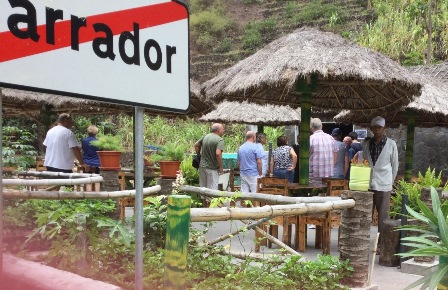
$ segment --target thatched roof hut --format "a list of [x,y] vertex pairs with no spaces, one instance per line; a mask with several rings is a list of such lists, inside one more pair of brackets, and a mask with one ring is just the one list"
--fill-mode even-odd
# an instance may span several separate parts
[[57,113],[62,112],[67,112],[72,114],[89,115],[127,113],[132,112],[132,107],[114,104],[64,96],[26,91],[16,89],[2,88],[2,93],[3,97],[2,101],[3,113],[3,117],[17,117],[22,116],[35,118],[38,117],[44,106],[51,106],[53,111]]
[[427,65],[415,66],[409,68],[410,71],[417,73],[419,73],[426,76],[441,80],[448,80],[448,62],[443,62],[445,63]]
[[238,123],[273,126],[288,125],[296,125],[300,123],[301,117],[300,109],[294,109],[289,106],[280,106],[267,104],[265,105],[260,105],[245,101],[241,103],[237,102],[230,102],[224,101],[216,106],[216,109],[201,117],[198,121],[209,122]]
[[[105,115],[118,114],[132,114],[134,107],[120,104],[116,104],[85,99],[68,97],[64,96],[42,93],[26,91],[16,89],[2,88],[3,100],[3,117],[14,117],[23,116],[37,118],[44,106],[51,106],[53,111],[57,113],[65,112],[76,115],[97,115],[101,114]],[[208,110],[210,110],[210,106],[199,98],[200,92],[200,85],[194,81],[190,81],[190,89],[191,93],[190,102],[190,111],[185,115],[177,113],[168,112],[151,109],[145,109],[145,113],[152,115],[161,115],[167,117],[183,116],[196,116],[201,115]]]
[[311,28],[301,28],[292,33],[272,42],[258,52],[223,71],[219,75],[203,84],[201,90],[208,101],[218,103],[224,100],[241,102],[247,100],[263,104],[269,103],[281,105],[300,106],[301,98],[296,92],[296,81],[300,78],[314,74],[318,76],[316,93],[311,100],[313,108],[342,109],[350,109],[358,111],[374,110],[381,108],[397,107],[408,104],[412,100],[412,96],[420,94],[420,85],[409,74],[407,70],[383,55],[368,48],[362,47],[332,33],[324,32]]
[[419,79],[423,86],[421,95],[416,97],[414,101],[403,107],[399,110],[378,110],[374,112],[355,112],[348,110],[343,111],[334,117],[335,122],[341,123],[354,124],[365,126],[369,126],[371,118],[377,115],[383,116],[386,120],[387,127],[397,127],[401,124],[407,124],[406,110],[411,110],[417,113],[415,122],[418,127],[448,126],[448,84],[447,84],[439,80],[417,74],[414,76]]

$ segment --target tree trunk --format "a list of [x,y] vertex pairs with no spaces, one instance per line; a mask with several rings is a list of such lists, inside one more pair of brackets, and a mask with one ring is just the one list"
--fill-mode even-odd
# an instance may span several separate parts
[[341,197],[343,200],[353,198],[356,202],[355,207],[343,210],[341,218],[342,223],[340,230],[340,259],[343,260],[350,259],[350,264],[354,269],[353,277],[345,278],[342,283],[350,287],[364,287],[367,285],[368,277],[369,260],[370,238],[370,231],[372,214],[373,196],[373,192],[357,191],[350,191],[346,190],[342,192]]

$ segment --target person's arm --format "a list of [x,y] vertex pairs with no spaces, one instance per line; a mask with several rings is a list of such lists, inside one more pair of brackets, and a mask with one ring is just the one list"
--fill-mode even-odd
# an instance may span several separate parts
[[350,162],[349,157],[349,155],[347,151],[344,157],[344,176],[346,175],[349,169]]
[[392,182],[394,182],[397,175],[399,163],[398,158],[398,152],[397,147],[395,142],[394,141],[392,148],[391,160],[392,170],[393,177]]
[[200,155],[198,154],[200,154],[202,145],[201,145],[200,141],[198,141],[194,144],[194,147],[196,154]]
[[338,164],[337,163],[337,152],[333,152],[334,165]]
[[85,163],[84,163],[80,148],[76,146],[77,147],[72,147],[71,149],[73,150],[74,154],[78,161],[79,161],[80,165],[81,166],[85,167]]
[[296,166],[297,162],[297,156],[294,150],[291,147],[290,154],[293,160],[292,165],[289,169],[288,167],[288,171],[294,170]]
[[259,158],[257,160],[257,165],[258,175],[261,176],[262,176],[262,160],[263,159]]
[[222,155],[222,150],[220,149],[216,149],[216,158],[218,163],[219,169],[218,169],[219,174],[222,174],[223,172]]
[[269,172],[271,176],[273,174],[274,164],[274,159],[272,155],[271,157],[270,164],[269,169],[270,167],[270,172]]

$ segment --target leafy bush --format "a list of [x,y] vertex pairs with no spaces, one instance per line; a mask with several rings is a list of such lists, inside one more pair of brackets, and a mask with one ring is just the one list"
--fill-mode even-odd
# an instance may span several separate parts
[[265,20],[252,22],[246,25],[244,29],[244,33],[242,39],[244,49],[254,50],[258,49],[262,44],[264,39],[270,39],[275,32],[276,22],[274,18],[270,18]]
[[286,15],[286,17],[290,18],[294,16],[297,12],[299,9],[298,3],[295,1],[287,1],[287,2],[284,7]]
[[186,152],[186,146],[177,144],[170,143],[165,146],[161,147],[160,148],[155,154],[150,155],[150,159],[154,162],[163,161],[181,161],[184,159]]
[[190,29],[192,38],[191,39],[197,43],[197,45],[203,48],[211,48],[221,38],[227,34],[228,30],[232,28],[233,23],[222,14],[221,14],[219,10],[214,8],[209,10],[199,12],[191,15],[190,20]]
[[421,190],[421,186],[417,183],[411,183],[401,180],[394,186],[394,193],[391,197],[392,203],[390,210],[390,216],[395,218],[396,217],[400,217],[402,208],[402,198],[403,194],[408,194],[408,204],[410,208],[417,209],[419,204],[417,203],[420,199]]
[[308,22],[322,18],[325,19],[329,19],[334,12],[339,12],[337,6],[331,3],[325,3],[319,0],[314,0],[307,5],[295,15],[293,17],[293,23],[304,23]]
[[120,135],[112,135],[108,134],[106,135],[102,135],[98,136],[96,140],[91,141],[90,144],[98,148],[103,151],[120,151],[120,152],[124,150],[122,143],[122,139]]
[[[41,235],[52,241],[51,248],[44,261],[55,267],[111,283],[127,289],[134,289],[135,264],[134,264],[133,223],[124,224],[106,217],[108,213],[115,209],[115,202],[88,200],[84,201],[38,201],[26,202],[36,213],[38,227],[35,231],[36,235]],[[243,261],[234,259],[230,256],[221,254],[224,248],[207,245],[201,241],[206,231],[198,231],[192,227],[190,231],[190,243],[188,251],[187,289],[331,289],[340,288],[339,281],[352,271],[347,262],[341,262],[337,257],[319,256],[317,261],[297,262],[300,257],[294,256],[289,257],[278,256],[271,260],[260,263],[250,259]],[[144,237],[145,247],[143,252],[144,266],[144,289],[160,289],[163,284],[163,268],[164,258],[163,249],[165,242],[166,220],[166,204],[163,196],[144,198],[148,203],[144,208]],[[82,230],[77,223],[79,213],[85,213],[87,249],[84,253],[76,245],[75,240]],[[87,259],[86,269],[79,268],[77,263],[84,255]],[[24,209],[15,207],[11,210],[22,210]]]
[[230,51],[232,47],[232,39],[227,37],[226,37],[220,41],[219,44],[214,50],[215,53],[225,53]]
[[[421,225],[408,225],[399,228],[402,230],[416,232],[422,235],[415,237],[407,237],[403,239],[405,241],[404,245],[414,248],[410,251],[405,253],[398,254],[403,257],[424,256],[443,256],[448,257],[448,225],[447,221],[448,213],[448,206],[441,204],[437,191],[431,185],[431,192],[432,210],[426,204],[418,200],[418,212],[409,207],[407,209],[412,217],[420,221]],[[444,264],[434,272],[418,280],[412,284],[406,287],[407,290],[418,285],[423,284],[422,289],[428,286],[430,290],[443,289],[448,285],[448,280],[446,276],[448,272],[448,264]],[[442,278],[444,281],[442,284],[438,285]],[[432,239],[436,239],[437,243]]]
[[199,176],[198,169],[197,169],[192,166],[192,162],[193,156],[191,155],[187,157],[181,162],[180,169],[185,180],[185,184],[195,186],[199,186]]
[[[437,176],[434,168],[432,171],[430,167],[426,171],[424,176],[418,171],[418,181],[409,183],[403,180],[398,181],[398,182],[394,187],[394,193],[391,197],[392,203],[390,210],[390,217],[399,217],[401,213],[402,203],[402,195],[407,193],[408,197],[408,206],[415,211],[419,211],[418,202],[422,200],[420,198],[422,187],[440,187],[442,183],[441,170]],[[448,199],[443,202],[448,206]],[[447,187],[448,183],[444,186]]]
[[442,172],[441,170],[437,176],[435,170],[436,169],[431,170],[430,166],[425,173],[424,177],[419,171],[418,174],[418,183],[423,187],[429,187],[431,186],[436,187],[440,187],[441,183],[442,183],[442,179],[441,176]]
[[2,152],[3,166],[17,167],[23,169],[27,169],[35,165],[35,157],[39,154],[33,145],[32,145],[35,139],[35,135],[29,131],[25,129],[21,129],[15,126],[4,126],[2,129],[2,142],[3,150]]
[[[417,65],[423,63],[426,57],[427,43],[428,38],[427,29],[428,20],[427,18],[429,5],[427,1],[400,1],[372,0],[373,7],[377,16],[376,21],[366,26],[359,40],[360,44],[369,47],[386,55],[395,60],[407,65]],[[446,33],[448,25],[448,2],[443,0],[434,0],[433,5],[432,14],[432,49],[434,53],[440,53],[438,57],[442,59],[446,58],[447,50],[448,37]],[[441,46],[446,48],[440,50]]]

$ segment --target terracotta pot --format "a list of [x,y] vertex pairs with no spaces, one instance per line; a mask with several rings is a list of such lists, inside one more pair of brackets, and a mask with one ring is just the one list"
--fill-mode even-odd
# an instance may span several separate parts
[[97,151],[100,161],[100,166],[101,170],[110,171],[120,170],[121,168],[121,152],[117,151]]
[[180,161],[159,161],[160,171],[160,177],[163,178],[171,179],[175,179],[180,167]]

